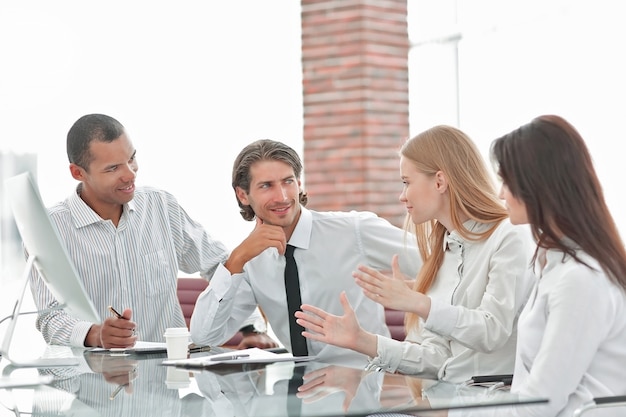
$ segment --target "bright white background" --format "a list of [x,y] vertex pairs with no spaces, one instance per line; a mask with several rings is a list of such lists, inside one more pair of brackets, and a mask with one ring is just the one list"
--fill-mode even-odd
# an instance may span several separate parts
[[[457,125],[472,137],[487,157],[491,141],[542,114],[558,114],[569,120],[579,131],[588,144],[608,202],[622,235],[626,232],[626,196],[623,185],[623,174],[626,109],[623,102],[626,95],[626,60],[624,45],[626,38],[626,3],[612,0],[409,0],[409,30],[412,41],[423,46],[413,48],[410,54],[410,123],[412,135],[439,123]],[[456,55],[453,43],[441,41],[461,34]]]

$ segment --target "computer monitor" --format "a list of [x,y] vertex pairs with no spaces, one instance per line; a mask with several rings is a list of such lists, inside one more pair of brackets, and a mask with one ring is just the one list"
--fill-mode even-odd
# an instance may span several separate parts
[[[10,340],[12,336],[31,268],[35,267],[51,292],[59,303],[62,308],[75,317],[94,323],[101,323],[100,316],[92,301],[86,292],[78,273],[56,228],[52,222],[43,203],[38,187],[30,174],[26,172],[7,179],[5,183],[8,197],[16,223],[26,249],[29,255],[24,273],[24,287],[14,309],[13,318],[5,334],[1,350],[3,355],[7,357]],[[39,360],[29,364],[22,364],[22,366],[40,366]]]

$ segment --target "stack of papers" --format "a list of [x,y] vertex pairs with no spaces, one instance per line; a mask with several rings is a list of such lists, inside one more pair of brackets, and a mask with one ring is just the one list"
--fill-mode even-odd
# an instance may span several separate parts
[[188,368],[201,368],[208,367],[219,364],[234,364],[257,363],[268,363],[288,361],[300,362],[314,360],[315,356],[294,356],[289,353],[283,353],[279,354],[256,348],[247,348],[249,349],[238,350],[206,356],[197,357],[188,359],[166,360],[162,362],[163,365],[172,366],[178,366]]

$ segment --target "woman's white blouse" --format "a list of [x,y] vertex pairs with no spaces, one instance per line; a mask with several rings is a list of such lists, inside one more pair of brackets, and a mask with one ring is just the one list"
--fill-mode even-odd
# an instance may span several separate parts
[[[511,225],[509,221],[505,219],[488,239],[481,241],[464,240],[455,231],[448,235],[443,263],[433,286],[428,293],[431,298],[431,308],[428,318],[420,327],[409,331],[403,343],[379,335],[377,357],[370,363],[386,371],[434,377],[451,382],[462,382],[474,375],[493,374],[512,374],[514,365],[517,319],[532,287],[532,277],[527,274],[532,245],[528,229]],[[481,232],[490,226],[469,220],[465,225],[472,232]]]
[[[600,269],[596,261],[580,250],[576,255],[594,269],[589,268],[560,251],[550,250],[541,254],[540,258],[545,258],[545,267],[541,267],[542,261],[538,260],[534,268],[539,277],[519,320],[518,343],[514,376],[511,391],[521,396],[550,399],[548,403],[528,406],[499,407],[479,412],[450,412],[449,416],[512,416],[571,417],[575,409],[595,397],[622,395],[626,394],[626,293],[619,287],[611,282]],[[590,417],[624,416],[624,407],[595,409],[586,413]]]
[[[573,258],[555,250],[545,252],[546,265],[542,270],[537,263],[536,270],[541,273],[538,282],[520,319],[519,340],[513,385],[511,391],[524,395],[550,398],[549,406],[524,411],[520,416],[570,416],[577,407],[595,397],[626,394],[626,293],[610,281],[600,269],[596,261],[580,250],[576,254],[595,270],[576,262]],[[605,415],[624,415],[624,409],[606,409]]]

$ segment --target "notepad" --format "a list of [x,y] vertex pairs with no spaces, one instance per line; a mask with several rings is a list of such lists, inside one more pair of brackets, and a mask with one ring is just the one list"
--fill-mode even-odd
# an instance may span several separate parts
[[314,356],[294,356],[289,353],[275,353],[265,350],[257,348],[247,348],[249,349],[238,350],[206,356],[187,359],[169,360],[162,361],[162,364],[168,366],[175,366],[187,368],[204,368],[219,364],[234,364],[257,363],[268,363],[289,361],[298,362],[309,361],[317,358]]

